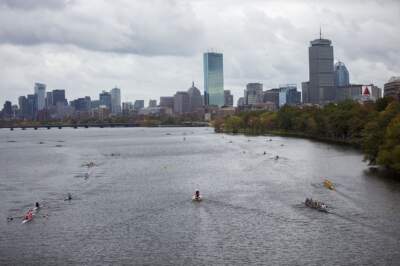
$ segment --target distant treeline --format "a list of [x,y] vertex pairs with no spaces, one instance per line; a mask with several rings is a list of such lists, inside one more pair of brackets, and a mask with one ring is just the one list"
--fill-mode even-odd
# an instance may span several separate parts
[[185,125],[185,123],[195,122],[199,122],[199,120],[189,116],[173,117],[169,116],[161,117],[140,117],[116,116],[102,119],[92,118],[67,118],[63,119],[43,120],[39,121],[25,120],[0,120],[0,127],[22,127],[27,126],[27,127],[48,125],[52,126],[63,125],[72,125],[95,124],[102,124],[125,123],[132,123],[150,127],[152,126],[173,125]]
[[290,135],[329,141],[339,142],[353,145],[362,149],[365,154],[365,159],[369,161],[371,165],[380,165],[400,175],[400,103],[390,98],[383,98],[374,103],[368,103],[362,104],[352,101],[346,101],[336,104],[329,104],[322,108],[309,106],[310,107],[301,107],[285,106],[277,112],[256,111],[250,112],[243,112],[238,114],[214,121],[215,132],[258,134],[271,134]]

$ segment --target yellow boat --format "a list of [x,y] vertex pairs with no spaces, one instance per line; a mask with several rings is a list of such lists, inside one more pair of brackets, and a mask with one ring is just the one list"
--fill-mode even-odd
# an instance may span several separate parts
[[335,190],[335,188],[333,182],[327,179],[325,179],[324,182],[324,186],[329,189],[331,190]]

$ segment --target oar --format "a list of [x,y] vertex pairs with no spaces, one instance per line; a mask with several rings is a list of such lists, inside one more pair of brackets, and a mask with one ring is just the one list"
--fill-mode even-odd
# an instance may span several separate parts
[[25,216],[13,216],[15,217],[9,216],[11,217],[7,217],[7,221],[11,221],[15,219],[22,218]]

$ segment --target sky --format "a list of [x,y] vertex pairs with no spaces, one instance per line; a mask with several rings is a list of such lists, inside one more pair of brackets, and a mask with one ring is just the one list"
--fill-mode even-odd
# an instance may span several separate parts
[[301,91],[301,82],[308,80],[308,47],[311,40],[318,38],[321,26],[323,38],[332,40],[335,61],[343,61],[350,72],[350,83],[374,84],[380,87],[392,76],[400,76],[400,1],[394,0],[344,0],[326,1],[289,0],[285,1],[271,0],[199,0],[0,0],[0,104],[9,99],[16,104],[19,96],[33,93],[34,82],[41,82],[47,84],[47,90],[65,89],[68,100],[89,95],[93,99],[98,99],[99,92],[116,87],[121,88],[122,101],[158,99],[162,96],[172,96],[176,91],[187,90],[193,82],[203,92],[203,53],[209,51],[221,52],[224,56],[224,87],[232,91],[237,102],[248,82],[262,82],[266,90],[282,84],[296,84]]

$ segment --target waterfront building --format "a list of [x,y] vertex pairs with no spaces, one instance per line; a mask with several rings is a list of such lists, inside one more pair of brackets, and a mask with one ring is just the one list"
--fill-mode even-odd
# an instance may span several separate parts
[[52,91],[51,93],[50,91],[46,93],[46,108],[49,109],[52,105],[53,107],[53,98]]
[[134,109],[135,111],[139,111],[139,110],[144,108],[144,100],[135,100],[134,105]]
[[335,87],[342,87],[347,86],[350,84],[349,79],[349,73],[344,63],[339,61],[335,64],[334,68],[335,82]]
[[234,100],[233,95],[232,95],[230,90],[224,90],[224,106],[228,107],[232,107],[233,106],[233,102]]
[[330,40],[326,39],[322,39],[320,34],[320,38],[310,42],[309,53],[309,79],[308,90],[310,103],[315,104],[324,104],[335,101],[335,95],[334,80],[333,47]]
[[263,102],[263,84],[261,83],[248,83],[244,92],[245,104],[248,105],[252,105]]
[[285,104],[292,105],[297,105],[301,103],[301,93],[297,91],[297,86],[294,84],[289,84],[285,85],[280,85],[279,90],[279,107],[281,107],[285,105]]
[[274,88],[274,89],[267,90],[264,92],[263,93],[263,102],[272,102],[275,106],[275,108],[278,108],[279,106],[280,91],[278,88]]
[[131,102],[123,102],[122,105],[122,111],[123,115],[127,115],[134,110],[133,103]]
[[59,102],[65,105],[67,101],[65,95],[65,90],[53,90],[52,93],[52,105],[56,106]]
[[111,113],[114,115],[120,114],[121,112],[121,90],[118,88],[114,88],[110,90],[111,100]]
[[157,100],[151,99],[150,98],[148,107],[153,108],[153,107],[157,107]]
[[245,105],[245,101],[244,97],[240,97],[239,99],[238,97],[237,105],[238,107],[243,106]]
[[203,106],[203,99],[200,90],[194,86],[194,82],[192,82],[192,86],[188,89],[189,103],[189,112],[193,112],[197,110]]
[[94,109],[99,107],[100,105],[100,100],[92,100],[91,103],[91,109]]
[[309,86],[309,82],[303,82],[301,83],[302,87],[302,103],[304,104],[311,103],[310,97]]
[[384,96],[387,97],[392,97],[400,101],[400,77],[391,77],[388,82],[384,84]]
[[87,96],[83,98],[74,99],[76,100],[71,101],[71,106],[75,108],[73,109],[78,112],[89,112],[91,108],[91,100],[89,96]]
[[103,92],[99,94],[99,107],[101,106],[105,106],[107,108],[111,111],[112,105],[111,94],[109,92],[103,91]]
[[172,96],[164,96],[160,97],[160,107],[168,108],[173,109],[174,103],[174,97]]
[[37,102],[37,95],[35,94],[31,94],[27,95],[27,117],[32,120],[36,119],[37,111],[38,113]]
[[190,107],[189,92],[179,91],[174,95],[174,107],[173,109],[175,114],[184,114],[190,112]]
[[12,117],[13,112],[12,107],[12,103],[9,101],[5,101],[4,105],[3,106],[2,114],[3,118],[7,119],[11,119]]
[[39,111],[44,109],[45,107],[45,101],[46,89],[46,85],[41,83],[35,83],[34,90],[34,94],[37,95],[37,110]]
[[209,52],[208,53],[204,53],[203,58],[204,80],[204,101],[205,105],[214,105],[220,107],[224,105],[224,89],[223,66],[223,54],[219,53]]
[[20,118],[25,119],[25,118],[29,118],[29,106],[28,102],[27,97],[23,96],[20,96],[18,99],[19,110],[19,114]]
[[350,85],[339,87],[337,87],[337,100],[338,102],[346,100],[363,101],[361,102],[368,101],[375,101],[380,98],[382,97],[382,89],[372,84],[367,85],[359,84],[348,84]]

